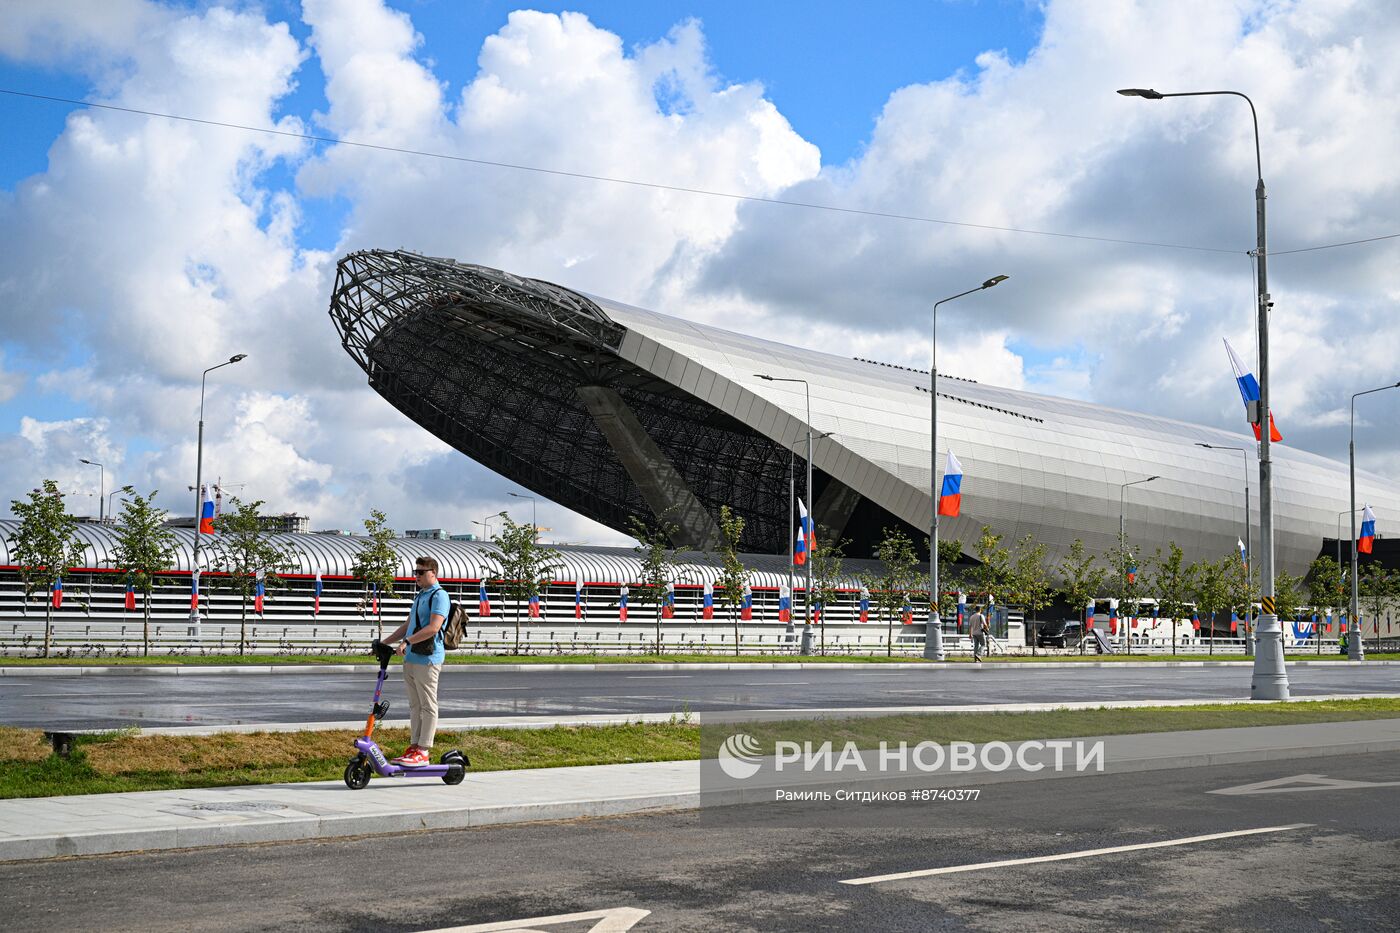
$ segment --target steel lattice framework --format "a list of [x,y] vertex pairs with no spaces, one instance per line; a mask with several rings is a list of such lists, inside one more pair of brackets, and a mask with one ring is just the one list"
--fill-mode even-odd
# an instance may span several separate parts
[[468,456],[545,497],[617,530],[627,531],[630,517],[652,518],[652,511],[575,390],[596,385],[617,391],[650,437],[680,472],[694,497],[713,515],[726,503],[746,517],[745,550],[785,552],[788,451],[725,413],[638,368],[618,355],[624,332],[590,299],[543,281],[521,278],[493,269],[399,251],[368,250],[350,254],[340,261],[330,311],[346,350],[368,374],[370,385],[412,420]]

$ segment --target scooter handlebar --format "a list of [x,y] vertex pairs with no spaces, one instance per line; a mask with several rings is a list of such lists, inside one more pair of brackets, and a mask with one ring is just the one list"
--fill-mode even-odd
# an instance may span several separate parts
[[388,664],[394,654],[394,649],[376,638],[372,641],[371,652],[376,658],[382,671],[387,668]]

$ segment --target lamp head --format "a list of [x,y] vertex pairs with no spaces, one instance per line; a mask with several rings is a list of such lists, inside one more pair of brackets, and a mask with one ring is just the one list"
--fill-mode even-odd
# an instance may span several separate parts
[[983,282],[981,288],[984,289],[990,288],[1008,279],[1010,277],[1006,275],[997,275]]
[[774,377],[770,375],[764,374],[754,374],[755,377],[762,379],[766,381],[773,381]]
[[1148,477],[1146,481],[1152,481],[1161,478],[1159,475],[1155,475]]
[[247,357],[247,354],[240,353],[233,356],[229,359],[228,363],[235,363],[239,362],[243,360]]
[[80,458],[80,463],[92,465],[92,461],[85,458]]
[[1197,446],[1208,449],[1214,449],[1213,445],[1207,443],[1201,442],[1197,442],[1196,445]]
[[1146,99],[1157,100],[1163,99],[1164,95],[1153,89],[1133,88],[1126,88],[1117,90],[1118,95],[1133,97],[1138,97]]

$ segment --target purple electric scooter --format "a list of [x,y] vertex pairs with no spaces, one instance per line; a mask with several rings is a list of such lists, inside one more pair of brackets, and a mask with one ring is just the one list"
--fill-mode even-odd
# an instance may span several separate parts
[[395,650],[377,639],[372,643],[372,652],[378,661],[380,668],[371,712],[366,724],[364,735],[355,740],[356,756],[350,760],[344,772],[344,781],[349,788],[358,790],[367,786],[372,775],[376,773],[382,777],[440,777],[447,785],[456,785],[463,781],[469,761],[461,751],[454,749],[443,754],[438,765],[405,766],[390,762],[372,737],[376,722],[386,717],[390,706],[389,701],[380,699],[383,686],[387,678],[387,668]]

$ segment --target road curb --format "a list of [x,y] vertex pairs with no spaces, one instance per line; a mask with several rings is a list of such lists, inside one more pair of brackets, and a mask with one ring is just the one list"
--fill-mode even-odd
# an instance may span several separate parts
[[[1193,660],[1189,661],[1123,662],[880,662],[853,663],[759,662],[676,663],[672,664],[631,663],[601,664],[447,664],[445,671],[468,670],[478,672],[531,673],[614,671],[623,672],[656,671],[871,670],[965,670],[971,671],[1108,669],[1253,667],[1253,660],[1230,660],[1214,661]],[[0,677],[127,675],[201,676],[208,675],[325,674],[378,672],[377,666],[370,664],[307,664],[259,665],[136,665],[108,666],[86,665],[41,667],[35,666],[0,666]],[[1325,661],[1298,660],[1286,662],[1288,667],[1311,667],[1400,666],[1400,661]]]

